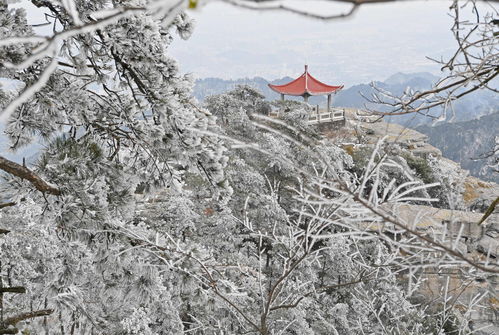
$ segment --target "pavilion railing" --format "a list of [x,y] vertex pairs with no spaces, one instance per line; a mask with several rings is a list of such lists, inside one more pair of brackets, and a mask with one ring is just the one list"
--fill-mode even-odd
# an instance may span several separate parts
[[275,110],[270,111],[270,114],[268,114],[272,117],[276,117],[276,118],[280,116],[281,115],[281,111],[277,109]]
[[341,121],[345,119],[345,113],[344,109],[340,108],[330,108],[330,110],[329,111],[325,110],[321,110],[318,108],[313,111],[313,112],[309,114],[309,118],[308,123],[311,124],[327,123],[330,122]]
[[[345,108],[332,108],[328,111],[323,109],[318,108],[319,107],[315,108],[309,113],[308,124],[315,124],[332,122],[341,121],[345,119]],[[279,110],[275,110],[270,112],[270,117],[279,117],[283,112]]]

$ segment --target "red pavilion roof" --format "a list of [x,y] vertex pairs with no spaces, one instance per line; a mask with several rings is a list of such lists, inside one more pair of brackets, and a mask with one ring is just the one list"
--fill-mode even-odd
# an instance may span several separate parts
[[282,85],[276,85],[268,84],[269,87],[276,92],[282,94],[296,96],[302,96],[306,94],[311,96],[320,95],[325,95],[333,93],[343,88],[343,85],[339,86],[331,86],[323,83],[311,76],[308,71],[308,67],[309,66],[305,65],[305,72],[301,76],[294,80],[286,84]]

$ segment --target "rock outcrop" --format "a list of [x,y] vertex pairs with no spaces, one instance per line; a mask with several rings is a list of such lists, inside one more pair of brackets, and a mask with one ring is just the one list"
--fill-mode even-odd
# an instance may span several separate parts
[[[447,246],[471,259],[482,261],[488,258],[495,259],[499,258],[499,212],[497,208],[482,224],[478,224],[481,220],[485,211],[499,195],[499,184],[484,181],[472,176],[457,163],[442,156],[442,152],[428,143],[428,136],[403,126],[384,122],[379,116],[373,116],[356,109],[346,109],[346,126],[337,134],[324,134],[338,138],[341,134],[345,149],[352,151],[361,146],[373,146],[383,137],[387,144],[397,147],[391,154],[414,157],[424,160],[431,159],[434,163],[459,172],[464,177],[454,182],[453,188],[461,193],[457,195],[461,202],[460,210],[412,204],[387,205],[384,209],[409,226],[414,227],[420,232],[430,235],[445,242]],[[476,332],[478,334],[499,334],[499,300],[496,295],[499,287],[499,276],[490,274],[482,281],[471,282],[462,275],[462,267],[448,269],[446,273],[434,271],[430,268],[425,269],[426,282],[420,289],[420,293],[428,298],[438,296],[442,287],[449,284],[451,299],[448,303],[453,303],[458,311],[466,306],[475,297],[487,290],[491,292],[472,316],[473,323],[470,327],[476,329],[486,326],[485,330]],[[382,225],[370,223],[363,228],[375,230],[383,229],[401,232],[400,228],[387,224]]]

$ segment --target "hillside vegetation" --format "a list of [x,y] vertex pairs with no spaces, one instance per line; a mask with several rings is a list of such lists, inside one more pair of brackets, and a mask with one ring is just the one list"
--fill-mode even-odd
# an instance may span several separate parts
[[[499,136],[496,113],[499,108],[499,96],[489,91],[479,91],[454,102],[452,110],[447,112],[445,120],[433,126],[431,118],[413,114],[398,116],[385,117],[386,122],[396,123],[416,129],[420,132],[429,136],[429,143],[441,150],[444,156],[461,164],[463,168],[469,170],[471,175],[488,180],[498,182],[498,174],[486,167],[490,162],[479,158],[494,148],[494,137]],[[197,99],[203,101],[209,94],[218,94],[234,89],[238,84],[249,85],[262,93],[266,100],[272,101],[280,98],[278,94],[269,89],[268,84],[282,84],[294,79],[287,77],[269,82],[263,78],[257,77],[251,79],[225,80],[214,78],[199,79],[195,82],[194,94]],[[391,76],[382,82],[373,82],[377,87],[395,94],[400,94],[410,88],[415,91],[428,89],[439,78],[429,73],[420,73],[408,74],[398,73]],[[388,111],[389,107],[370,103],[363,97],[369,97],[375,92],[370,84],[359,84],[342,90],[333,97],[333,106],[362,109],[369,108],[378,111]],[[311,105],[326,105],[325,97],[317,96],[309,99]],[[437,116],[441,113],[441,109],[437,108],[432,111],[432,115]],[[287,100],[302,101],[301,97],[291,97]]]

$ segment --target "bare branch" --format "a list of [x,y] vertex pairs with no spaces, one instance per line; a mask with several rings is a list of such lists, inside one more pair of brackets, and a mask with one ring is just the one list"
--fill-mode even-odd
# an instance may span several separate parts
[[491,204],[487,209],[483,216],[478,223],[478,225],[480,225],[493,213],[495,209],[499,204],[499,197],[497,197]]
[[330,0],[325,2],[351,4],[350,9],[342,13],[331,15],[324,15],[312,12],[287,5],[286,1],[264,0],[221,0],[233,6],[251,10],[264,11],[278,11],[287,12],[319,20],[330,21],[346,18],[352,15],[362,6],[371,4],[382,3],[395,2],[398,0]]
[[55,195],[61,195],[61,190],[45,181],[40,177],[28,168],[11,161],[1,156],[0,157],[0,169],[5,171],[17,177],[24,179],[28,181],[38,190],[43,193],[47,193]]
[[[415,92],[404,92],[401,96],[383,90],[372,84],[374,91],[372,97],[366,98],[369,103],[384,105],[390,109],[386,112],[379,112],[371,108],[370,112],[381,116],[390,115],[400,115],[416,113],[435,119],[441,119],[446,117],[446,110],[451,107],[454,101],[481,89],[497,92],[497,88],[490,84],[499,76],[497,47],[498,43],[493,17],[494,13],[480,15],[476,6],[476,0],[470,1],[463,6],[455,0],[451,7],[454,23],[451,29],[457,44],[456,51],[447,61],[428,58],[440,65],[443,72],[443,77],[429,89]],[[461,18],[460,12],[471,3],[471,10],[475,17],[474,22]],[[444,108],[439,116],[430,115],[429,112],[436,107]]]
[[3,208],[15,206],[17,204],[14,202],[6,202],[8,203],[4,203],[0,204],[0,209],[4,209]]
[[14,325],[22,321],[38,317],[47,316],[53,313],[54,309],[44,309],[46,310],[42,310],[24,313],[14,316],[15,317],[6,318],[3,322],[4,325]]
[[26,288],[24,287],[0,287],[0,293],[26,293]]

